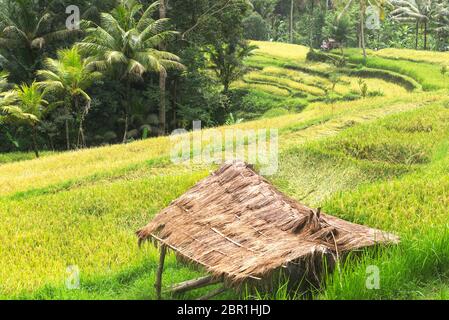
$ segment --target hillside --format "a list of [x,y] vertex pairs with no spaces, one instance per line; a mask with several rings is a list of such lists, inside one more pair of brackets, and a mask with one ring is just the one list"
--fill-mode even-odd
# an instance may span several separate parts
[[[359,67],[359,50],[348,50],[347,54],[354,67],[339,71],[329,62],[306,62],[307,47],[267,42],[254,42],[260,48],[246,62],[250,70],[232,89],[246,91],[245,102],[238,114],[252,120],[231,126],[244,129],[275,128],[279,129],[280,165],[278,173],[268,178],[282,191],[300,201],[345,219],[398,234],[403,239],[399,246],[362,254],[359,259],[350,259],[327,279],[326,289],[316,294],[316,298],[356,299],[420,298],[449,299],[449,241],[448,226],[449,188],[449,101],[447,77],[439,73],[440,64],[447,56],[396,50],[369,52],[367,68]],[[160,137],[126,144],[55,154],[46,154],[41,159],[18,161],[20,155],[0,162],[0,298],[91,299],[102,298],[125,299],[154,299],[154,276],[157,263],[157,251],[150,246],[137,247],[135,231],[144,225],[160,210],[215,168],[211,165],[175,165],[170,162],[170,138]],[[171,254],[166,265],[165,284],[179,282],[199,275],[199,271],[177,262]],[[381,290],[365,289],[366,266],[382,266]],[[67,290],[64,283],[67,267],[77,265],[81,273],[81,290]],[[268,298],[288,298],[281,289]],[[333,89],[332,73],[341,73]],[[236,293],[229,292],[221,297],[236,298]],[[366,95],[361,92],[362,80],[367,86]],[[195,298],[199,291],[186,298]]]

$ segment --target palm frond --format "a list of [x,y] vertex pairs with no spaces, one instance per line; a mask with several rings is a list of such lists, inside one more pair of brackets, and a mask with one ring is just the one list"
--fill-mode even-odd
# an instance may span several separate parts
[[137,24],[136,28],[139,30],[141,30],[145,28],[149,21],[152,21],[151,16],[155,13],[158,8],[160,4],[160,2],[158,1],[156,1],[152,3],[145,11]]

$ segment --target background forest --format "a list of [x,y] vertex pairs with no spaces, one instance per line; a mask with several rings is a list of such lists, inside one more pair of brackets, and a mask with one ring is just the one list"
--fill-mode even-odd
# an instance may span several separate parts
[[[383,0],[362,1],[302,0],[164,0],[157,2],[142,0],[60,0],[52,1],[30,0],[0,0],[0,120],[0,152],[34,151],[37,157],[40,150],[50,151],[82,148],[130,141],[169,133],[176,128],[190,129],[193,120],[201,120],[203,126],[208,127],[224,124],[231,124],[256,117],[261,113],[256,109],[270,103],[246,89],[233,86],[250,68],[242,62],[256,49],[247,40],[263,40],[301,44],[317,49],[326,49],[326,40],[335,39],[340,46],[379,49],[391,47],[443,51],[449,50],[448,0],[389,1]],[[369,5],[378,9],[380,24],[374,28],[361,27],[371,18],[366,9]],[[297,101],[295,108],[300,110],[305,105]],[[81,22],[77,24],[78,8]]]

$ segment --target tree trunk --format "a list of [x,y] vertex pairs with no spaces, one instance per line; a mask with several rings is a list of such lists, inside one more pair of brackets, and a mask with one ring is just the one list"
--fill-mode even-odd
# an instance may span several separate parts
[[69,110],[66,106],[66,110],[65,111],[67,119],[65,121],[66,144],[67,150],[70,150],[70,142],[69,125],[69,119],[68,121],[69,114]]
[[309,41],[310,48],[314,48],[314,36],[315,32],[314,27],[314,2],[312,1],[311,7],[310,24]]
[[84,115],[82,115],[80,122],[79,132],[80,140],[80,146],[81,148],[85,148],[86,147],[86,143],[85,138],[83,126],[84,122]]
[[419,20],[417,20],[416,23],[416,27],[415,42],[415,47],[416,51],[418,49],[419,37]]
[[[81,140],[82,122],[82,115],[80,115],[79,118],[79,127],[77,139],[76,148],[79,149],[81,144]],[[75,96],[74,99],[74,103],[75,109],[78,114],[80,114],[79,109],[78,111],[79,105],[78,97]]]
[[[159,107],[159,131],[158,135],[161,136],[165,135],[166,129],[166,83],[167,75],[165,70],[160,72],[159,77],[160,100]],[[166,18],[166,0],[160,0],[159,13],[159,18],[162,19]],[[165,46],[161,45],[159,50],[165,50]]]
[[84,124],[84,120],[85,114],[83,110],[83,113],[80,118],[79,130],[78,135],[78,148],[84,148],[86,147],[86,143],[85,138],[83,126]]
[[223,93],[226,96],[228,96],[229,93],[230,83],[229,81],[224,81],[226,82],[222,85],[224,86]]
[[424,24],[424,50],[427,50],[427,43],[428,27],[428,23],[427,20]]
[[128,113],[129,112],[125,111],[125,123],[124,134],[122,142],[124,145],[127,141],[127,136],[128,128],[128,124],[129,120]]
[[[85,148],[87,147],[84,131],[84,125],[85,119],[89,111],[90,107],[90,101],[88,100],[80,113],[80,119],[78,137],[78,147]],[[78,98],[76,98],[76,99],[76,107],[78,110],[79,102]]]
[[33,132],[32,137],[33,143],[33,147],[36,158],[39,158],[39,153],[37,145],[37,133],[36,126],[33,126]]
[[361,45],[363,53],[363,58],[364,64],[366,64],[367,56],[366,50],[365,33],[365,18],[366,4],[366,0],[361,0],[360,5],[360,35]]
[[294,6],[294,0],[291,0],[290,15],[290,43],[293,43],[293,22]]
[[130,82],[128,78],[126,85],[126,90],[125,97],[126,95],[126,100],[124,103],[125,121],[125,125],[123,138],[122,143],[126,143],[127,142],[127,138],[129,117],[129,108],[128,104],[130,103]]
[[176,77],[174,81],[173,80],[173,84],[172,103],[172,113],[173,119],[172,117],[173,124],[175,127],[176,129],[177,125],[177,114],[176,110],[177,102],[177,94],[178,80]]
[[344,8],[340,13],[337,18],[337,24],[345,14],[349,11],[350,7],[352,4],[353,0],[349,0],[346,4]]
[[52,134],[48,134],[48,140],[50,145],[50,149],[53,151],[55,151],[53,139],[51,135]]
[[159,115],[159,136],[161,136],[165,135],[166,129],[166,81],[167,75],[165,71],[165,70],[160,72],[159,81],[160,96]]

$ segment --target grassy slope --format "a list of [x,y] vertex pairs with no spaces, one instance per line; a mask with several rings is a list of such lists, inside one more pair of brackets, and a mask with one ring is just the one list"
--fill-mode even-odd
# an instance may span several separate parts
[[[34,152],[12,152],[10,153],[0,154],[0,165],[3,164],[21,161],[31,160],[35,158],[35,156]],[[44,157],[48,155],[52,155],[54,153],[52,152],[41,152],[39,157]]]
[[449,64],[449,52],[434,52],[418,50],[402,49],[398,49],[389,48],[371,52],[371,53],[377,56],[399,60],[405,60],[417,62],[421,62],[437,64],[441,66],[445,65],[448,66]]
[[[307,47],[281,43],[260,42],[256,41],[252,43],[259,47],[255,54],[247,59],[247,63],[253,70],[231,86],[235,89],[246,90],[248,93],[237,115],[246,119],[252,119],[263,114],[270,116],[282,114],[286,111],[294,112],[302,110],[308,104],[319,101],[347,101],[361,98],[361,90],[358,76],[341,74],[339,80],[334,89],[333,85],[329,79],[329,74],[337,70],[335,66],[327,63],[306,62],[306,56],[309,49]],[[398,84],[370,76],[364,76],[364,81],[368,87],[368,95],[398,96],[405,93],[406,89]]]
[[[270,179],[282,190],[299,200],[314,206],[322,205],[326,210],[346,219],[396,232],[404,239],[398,248],[364,256],[355,264],[353,260],[328,279],[327,290],[318,294],[318,298],[384,298],[419,297],[418,291],[427,297],[440,298],[447,296],[446,280],[448,249],[445,228],[447,224],[447,169],[448,160],[446,144],[449,114],[447,96],[443,93],[421,93],[409,94],[404,92],[394,97],[379,97],[333,104],[313,103],[301,113],[263,119],[238,125],[242,128],[280,128],[280,171]],[[157,259],[156,250],[148,246],[138,250],[133,232],[146,223],[157,212],[214,168],[201,166],[189,168],[171,165],[168,158],[169,147],[168,138],[157,138],[131,144],[55,155],[38,160],[0,165],[0,242],[4,244],[0,258],[0,297],[7,298],[153,298],[153,281]],[[196,276],[198,271],[180,264],[170,255],[164,280],[168,284]],[[366,265],[380,265],[382,291],[364,290]],[[67,266],[75,264],[81,268],[82,290],[69,291],[64,288]],[[295,55],[282,47],[282,54]],[[273,50],[274,44],[266,44],[268,50]],[[235,297],[231,292],[221,297]],[[191,298],[201,293],[197,292],[186,297]]]
[[[367,62],[367,67],[383,69],[393,71],[410,77],[422,84],[424,90],[428,91],[442,89],[449,89],[449,77],[441,74],[441,64],[434,62],[439,59],[432,53],[430,53],[427,59],[423,58],[423,53],[419,55],[415,58],[423,61],[417,61],[412,58],[410,59],[404,59],[403,56],[399,57],[392,57],[388,54],[383,55],[381,50],[380,53],[369,52]],[[348,57],[350,62],[361,64],[364,58],[360,55],[360,51],[356,49],[348,49],[345,53]]]

